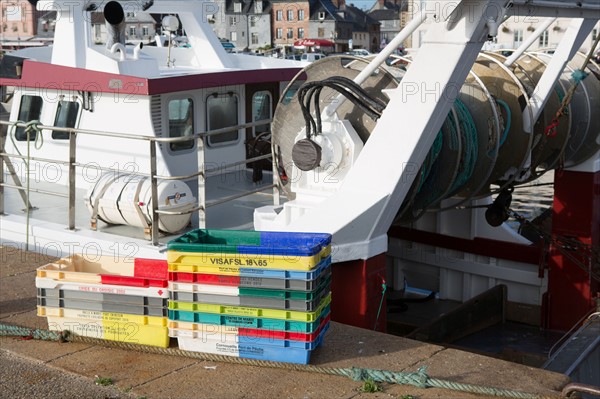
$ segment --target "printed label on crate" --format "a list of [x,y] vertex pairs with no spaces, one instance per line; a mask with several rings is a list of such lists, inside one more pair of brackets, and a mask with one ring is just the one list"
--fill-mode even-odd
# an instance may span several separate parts
[[319,327],[323,320],[329,317],[330,309],[329,305],[324,308],[315,321],[310,322],[253,317],[235,316],[216,314],[174,310],[169,310],[169,321],[176,322],[214,324],[224,326],[234,326],[244,328],[255,328],[267,330],[274,330],[286,332],[310,334],[315,332]]
[[268,308],[260,308],[237,306],[227,306],[203,303],[169,301],[168,306],[169,310],[181,310],[195,312],[215,313],[225,315],[234,315],[249,316],[309,322],[316,320],[320,315],[323,310],[331,301],[331,292],[323,298],[315,311],[309,312],[284,310]]
[[261,312],[260,309],[232,306],[228,306],[223,309],[223,313],[226,314],[244,315],[251,316],[259,316]]
[[307,364],[310,359],[311,352],[321,344],[325,331],[322,331],[316,340],[312,343],[308,345],[311,349],[307,349],[298,347],[290,347],[283,345],[255,344],[256,343],[225,343],[209,340],[205,341],[188,337],[177,337],[178,343],[180,349],[184,350],[224,355],[245,358],[257,359],[270,361],[287,362],[303,364]]
[[162,316],[151,316],[127,314],[123,313],[108,312],[90,311],[67,308],[59,308],[38,306],[38,316],[57,317],[87,321],[100,321],[127,323],[135,323],[143,325],[150,324],[160,326],[166,326],[167,318]]
[[169,267],[173,264],[191,265],[198,267],[205,267],[209,266],[218,267],[221,273],[231,272],[240,268],[275,269],[308,270],[313,268],[323,259],[329,256],[331,252],[330,247],[327,247],[317,254],[312,256],[299,256],[259,254],[212,253],[168,251],[167,256]]
[[212,265],[200,265],[193,263],[180,262],[179,258],[174,261],[169,262],[168,267],[170,272],[175,272],[188,275],[183,277],[191,278],[194,282],[199,282],[194,274],[209,275],[225,275],[256,278],[296,279],[303,280],[313,280],[329,267],[331,263],[331,257],[329,256],[320,261],[315,267],[308,270],[295,270],[282,266],[279,268],[262,268],[232,267],[224,267]]
[[54,317],[48,317],[48,322],[49,330],[54,331],[62,331],[67,330],[79,335],[93,338],[146,345],[165,347],[169,346],[168,328],[154,325],[142,325],[137,323],[131,322],[91,321],[72,318]]
[[319,321],[318,328],[312,332],[307,332],[283,331],[271,328],[267,325],[260,328],[251,328],[239,326],[222,325],[201,323],[195,323],[176,321],[169,321],[169,335],[172,337],[191,337],[196,339],[221,341],[222,342],[231,341],[233,336],[239,343],[239,337],[249,337],[247,338],[242,338],[242,342],[252,342],[251,338],[255,338],[266,339],[268,343],[278,340],[286,341],[311,342],[317,339],[321,332],[329,326],[330,315],[328,314]]

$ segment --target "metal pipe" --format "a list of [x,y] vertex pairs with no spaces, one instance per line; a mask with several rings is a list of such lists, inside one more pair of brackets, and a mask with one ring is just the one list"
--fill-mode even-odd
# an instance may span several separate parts
[[156,246],[159,244],[158,239],[159,235],[159,231],[158,227],[159,225],[158,214],[158,201],[157,180],[156,175],[157,171],[156,154],[156,145],[154,141],[150,141],[150,171],[152,207],[151,234],[151,239],[152,245]]
[[[46,190],[40,189],[30,188],[29,191],[31,192],[43,194],[52,195],[65,198],[68,198],[68,194],[65,194]],[[20,192],[27,191],[27,188],[22,186],[10,184],[8,183],[0,183],[0,186],[3,187],[15,189],[19,190]],[[29,207],[34,208],[34,207],[29,204]]]
[[[200,137],[207,137],[242,129],[271,124],[272,119],[241,124],[234,126],[217,129],[209,132],[204,132],[196,134],[192,137],[159,137],[144,135],[134,135],[126,133],[121,133],[109,132],[85,129],[68,128],[42,125],[37,125],[40,129],[53,131],[64,132],[72,134],[76,133],[81,134],[129,139],[136,140],[150,140],[162,143],[176,143],[188,141]],[[28,125],[24,122],[12,122],[0,120],[0,125],[14,126],[19,127],[25,127]]]
[[69,137],[69,172],[68,179],[69,177],[68,186],[68,204],[68,225],[69,230],[75,230],[75,218],[76,196],[76,176],[75,178],[76,170],[75,162],[76,160],[76,134],[71,134]]
[[531,35],[507,58],[504,63],[505,66],[509,67],[527,50],[556,19],[557,18],[547,18],[543,23],[539,25]]
[[126,37],[125,32],[126,25],[125,20],[125,14],[122,6],[116,1],[109,1],[105,6],[103,12],[106,23],[107,35],[106,48],[112,50],[115,44],[120,44],[124,46]]
[[568,397],[574,392],[578,392],[585,393],[596,396],[600,397],[600,387],[594,386],[578,383],[568,383],[563,389],[561,393],[564,397]]
[[[32,161],[38,161],[52,163],[62,165],[68,165],[68,161],[61,161],[49,158],[35,157],[30,157],[31,162]],[[0,157],[12,158],[19,159],[27,159],[27,157],[22,155],[12,154],[4,152],[0,152]]]
[[5,196],[4,193],[4,166],[5,160],[4,151],[5,139],[6,137],[5,130],[7,130],[0,127],[0,215],[4,215]]
[[200,137],[197,141],[197,164],[200,170],[197,176],[198,200],[198,204],[200,209],[198,211],[198,220],[199,228],[206,228],[206,196],[205,192],[206,184],[205,159],[204,148],[204,138]]
[[[386,46],[354,79],[354,82],[360,85],[395,51],[427,18],[428,11],[423,9],[413,18],[409,24],[404,27]],[[329,117],[333,115],[337,109],[347,98],[338,93],[336,100],[332,101],[324,110],[324,116]]]

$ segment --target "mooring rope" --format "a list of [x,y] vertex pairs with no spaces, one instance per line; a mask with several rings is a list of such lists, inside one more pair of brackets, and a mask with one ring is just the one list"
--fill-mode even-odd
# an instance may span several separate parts
[[132,350],[155,354],[185,357],[201,360],[274,368],[281,368],[293,371],[310,372],[348,377],[355,381],[366,381],[370,380],[374,382],[414,386],[420,388],[437,388],[498,397],[522,399],[557,399],[565,397],[557,393],[553,395],[542,395],[513,390],[457,382],[429,377],[426,372],[426,367],[419,368],[417,372],[399,372],[366,368],[339,368],[297,364],[233,357],[207,353],[186,351],[176,348],[163,348],[123,342],[105,340],[80,336],[67,331],[50,331],[39,329],[33,329],[0,323],[0,336],[15,336],[32,339],[92,344],[106,347]]
[[558,127],[561,117],[568,114],[568,107],[578,86],[589,74],[585,71],[594,53],[596,48],[600,41],[600,35],[597,35],[581,67],[573,72],[571,76],[573,83],[563,99],[562,100],[558,110],[557,110],[553,119],[549,125],[545,129],[546,136],[551,137],[556,136]]

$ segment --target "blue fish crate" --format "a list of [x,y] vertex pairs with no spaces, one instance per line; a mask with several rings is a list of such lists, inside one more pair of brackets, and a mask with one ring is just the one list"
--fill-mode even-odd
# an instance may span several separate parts
[[230,230],[196,229],[170,241],[167,246],[168,250],[184,252],[215,253],[270,255],[279,256],[299,256],[306,257],[316,255],[331,244],[332,234],[318,233],[272,232],[264,231]]
[[308,364],[313,351],[322,344],[324,336],[328,329],[328,325],[326,325],[314,342],[307,343],[282,340],[259,339],[245,337],[237,342],[229,342],[221,340],[212,340],[200,339],[189,337],[177,337],[179,349],[190,351],[208,353],[250,359],[301,364]]

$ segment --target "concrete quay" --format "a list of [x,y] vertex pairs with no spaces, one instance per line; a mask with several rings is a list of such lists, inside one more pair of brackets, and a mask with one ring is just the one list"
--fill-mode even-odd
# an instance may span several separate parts
[[[430,399],[439,398],[481,398],[486,396],[435,388],[428,388],[391,384],[381,384],[382,391],[373,393],[361,392],[362,383],[340,376],[275,368],[208,361],[176,356],[147,353],[80,343],[64,343],[30,340],[3,336],[0,340],[0,397],[19,397],[78,398],[84,397],[103,398],[374,398]],[[540,395],[556,396],[569,381],[566,376],[489,357],[385,334],[332,322],[321,347],[315,350],[311,357],[311,364],[324,367],[339,368],[357,367],[403,372],[415,372],[422,366],[427,366],[427,375],[432,378],[520,391]],[[0,246],[0,323],[43,329],[47,328],[46,319],[36,315],[35,269],[55,259],[50,257]],[[97,377],[111,378],[115,384],[109,387],[95,386],[94,381]],[[176,340],[172,339],[171,347],[176,347]]]

